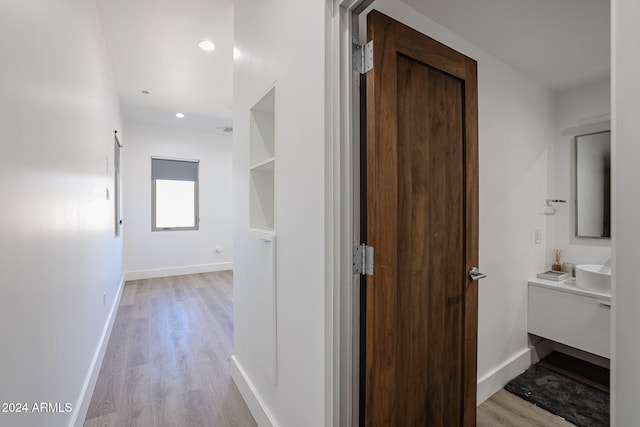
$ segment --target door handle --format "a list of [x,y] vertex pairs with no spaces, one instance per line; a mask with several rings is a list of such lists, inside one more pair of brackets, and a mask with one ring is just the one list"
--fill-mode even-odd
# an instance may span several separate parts
[[599,303],[599,306],[602,307],[606,308],[607,309],[611,309],[611,305],[606,303]]
[[487,277],[486,274],[481,273],[477,267],[472,267],[470,271],[469,272],[469,277],[472,281],[476,281]]

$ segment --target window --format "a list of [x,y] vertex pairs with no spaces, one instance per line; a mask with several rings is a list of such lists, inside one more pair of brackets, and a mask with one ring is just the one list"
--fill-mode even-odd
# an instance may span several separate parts
[[198,216],[198,160],[183,160],[152,157],[152,231],[187,230],[197,230],[199,221]]

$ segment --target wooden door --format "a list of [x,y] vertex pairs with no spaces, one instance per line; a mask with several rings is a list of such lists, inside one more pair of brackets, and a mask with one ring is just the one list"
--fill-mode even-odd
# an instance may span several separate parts
[[469,279],[468,272],[478,261],[477,73],[475,61],[374,10],[368,16],[368,39],[373,41],[374,66],[366,75],[367,136],[366,141],[366,241],[374,250],[374,273],[366,278],[364,418],[367,426],[401,427],[416,426],[475,426],[476,411],[477,284]]

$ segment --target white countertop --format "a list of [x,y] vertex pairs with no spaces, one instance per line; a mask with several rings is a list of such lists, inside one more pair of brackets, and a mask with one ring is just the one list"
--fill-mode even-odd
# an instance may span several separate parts
[[611,301],[611,296],[607,294],[583,289],[577,288],[575,282],[575,278],[570,278],[559,282],[537,278],[533,278],[528,281],[529,285],[551,289],[555,290],[594,298],[609,302]]

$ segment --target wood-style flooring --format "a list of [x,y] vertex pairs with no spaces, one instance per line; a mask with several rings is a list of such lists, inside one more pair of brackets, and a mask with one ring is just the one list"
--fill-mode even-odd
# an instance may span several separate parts
[[88,427],[138,426],[142,427],[171,426],[251,427],[256,425],[230,375],[230,368],[233,338],[232,272],[222,272],[134,281],[126,283],[104,359],[84,425]]
[[503,389],[502,389],[490,398],[479,406],[477,412],[477,427],[575,427],[573,424],[556,415],[546,411],[523,399]]
[[[89,427],[136,426],[140,427],[171,426],[252,427],[256,424],[231,378],[229,370],[233,336],[232,272],[222,272],[133,281],[126,284],[84,426]],[[502,389],[478,408],[477,427],[566,427],[572,424]]]

